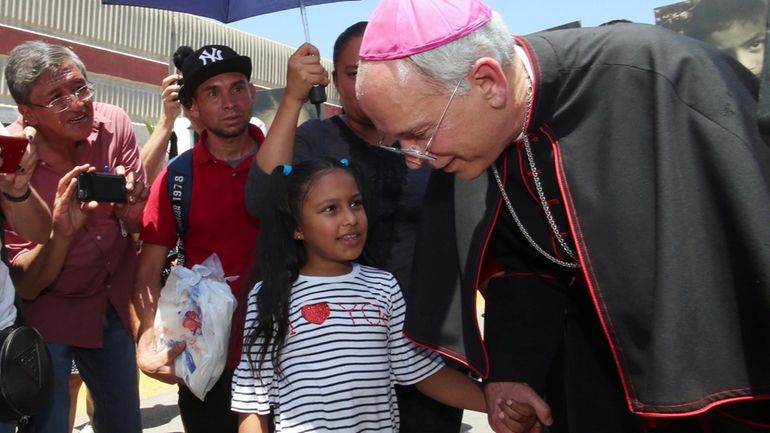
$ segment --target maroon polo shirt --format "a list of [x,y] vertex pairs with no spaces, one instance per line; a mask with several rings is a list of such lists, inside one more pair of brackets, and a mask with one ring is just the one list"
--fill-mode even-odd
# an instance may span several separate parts
[[[126,329],[130,329],[129,304],[135,284],[137,259],[134,243],[130,236],[122,236],[119,223],[109,204],[100,204],[97,209],[89,211],[87,221],[71,241],[65,261],[56,279],[35,300],[24,303],[24,316],[29,325],[38,329],[46,342],[89,348],[101,348],[107,300],[113,305]],[[130,119],[122,109],[109,104],[94,103],[94,120],[92,133],[76,145],[74,164],[90,164],[100,171],[107,165],[109,170],[119,165],[136,174],[138,180],[143,181],[145,176]],[[40,159],[30,180],[30,182],[52,210],[58,182],[66,172],[56,170]],[[11,231],[5,231],[9,256],[13,260],[37,245],[21,238]],[[24,127],[20,120],[8,127],[9,131],[19,131]]]
[[[201,263],[213,253],[217,253],[222,263],[226,277],[238,276],[238,279],[229,283],[238,303],[232,322],[227,368],[236,368],[240,358],[245,317],[245,302],[248,289],[240,289],[244,279],[248,276],[259,231],[259,222],[248,215],[245,206],[245,189],[248,172],[255,155],[248,157],[233,168],[228,162],[219,160],[212,155],[204,144],[207,138],[205,131],[193,149],[192,191],[185,243],[186,267]],[[167,188],[167,170],[164,169],[153,184],[143,217],[141,236],[143,243],[155,244],[173,248],[177,241],[176,225]],[[261,145],[264,136],[257,127],[250,125],[248,134]]]

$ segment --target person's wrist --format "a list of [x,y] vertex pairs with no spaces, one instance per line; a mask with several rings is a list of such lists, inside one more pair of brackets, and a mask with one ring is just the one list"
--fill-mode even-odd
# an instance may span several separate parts
[[161,115],[161,116],[156,127],[164,127],[168,129],[172,129],[178,115],[168,115],[165,113]]
[[122,234],[125,236],[130,233],[137,233],[140,231],[142,223],[142,213],[133,216],[125,214],[118,216],[119,223],[121,230]]
[[3,191],[3,195],[8,201],[17,203],[26,201],[31,195],[32,190],[30,186],[27,186],[26,191],[19,195],[13,195]]
[[289,110],[299,112],[302,108],[306,101],[307,102],[308,98],[307,94],[303,96],[296,96],[298,97],[292,96],[284,97],[281,102],[280,105]]
[[75,231],[64,229],[57,227],[54,223],[48,240],[48,244],[51,248],[63,251],[67,249],[73,240],[75,235]]

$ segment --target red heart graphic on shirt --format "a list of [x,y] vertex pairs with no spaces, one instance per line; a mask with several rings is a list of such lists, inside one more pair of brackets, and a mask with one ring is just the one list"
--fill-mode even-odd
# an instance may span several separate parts
[[302,307],[301,312],[302,315],[308,322],[319,325],[325,322],[330,315],[330,308],[327,303],[322,303],[310,305],[306,305]]

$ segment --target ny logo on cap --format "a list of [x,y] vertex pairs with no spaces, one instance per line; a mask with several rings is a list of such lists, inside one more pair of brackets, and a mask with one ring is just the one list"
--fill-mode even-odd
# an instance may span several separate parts
[[212,48],[210,53],[204,50],[199,57],[203,64],[203,67],[207,65],[209,60],[213,63],[217,61],[223,60],[222,54],[221,50],[216,48]]

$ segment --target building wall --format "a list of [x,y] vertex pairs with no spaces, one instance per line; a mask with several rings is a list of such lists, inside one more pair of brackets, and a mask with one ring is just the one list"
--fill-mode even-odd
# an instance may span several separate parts
[[[295,48],[238,30],[220,23],[181,13],[127,6],[102,5],[100,0],[1,0],[0,5],[0,68],[4,69],[9,51],[23,40],[39,39],[70,46],[83,60],[89,73],[89,79],[97,85],[97,100],[123,107],[137,124],[155,123],[161,114],[160,91],[161,79],[174,70],[170,57],[179,45],[188,45],[196,48],[208,44],[221,44],[230,46],[241,54],[251,56],[253,64],[252,82],[264,90],[285,87],[286,63]],[[3,76],[0,86],[0,121],[8,123],[16,118],[15,105],[9,93]],[[326,89],[330,103],[325,110],[326,115],[340,111],[335,105],[339,97],[331,85]],[[331,60],[321,59],[328,71],[332,69]]]

